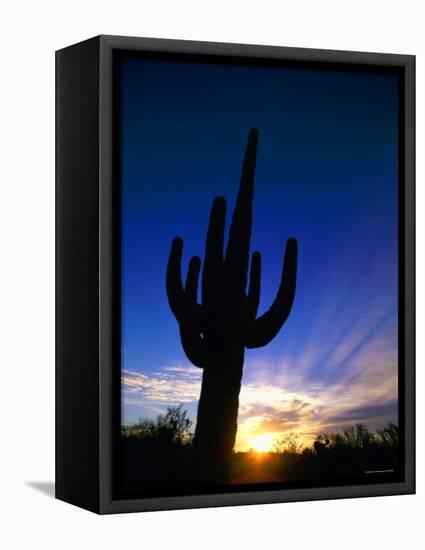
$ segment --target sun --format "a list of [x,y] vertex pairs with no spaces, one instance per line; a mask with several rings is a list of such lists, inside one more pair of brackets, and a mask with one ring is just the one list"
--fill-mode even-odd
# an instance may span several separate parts
[[274,439],[274,434],[263,434],[253,437],[250,441],[250,447],[254,450],[258,452],[266,452],[271,451]]

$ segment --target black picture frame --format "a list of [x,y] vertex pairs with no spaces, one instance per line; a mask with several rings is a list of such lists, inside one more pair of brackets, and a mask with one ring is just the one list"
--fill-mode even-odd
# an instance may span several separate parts
[[[354,52],[110,36],[101,35],[56,52],[56,497],[99,514],[310,500],[410,494],[415,492],[415,56]],[[400,74],[399,159],[399,267],[399,401],[401,434],[404,440],[402,461],[403,479],[397,482],[279,489],[256,489],[238,492],[160,496],[145,498],[118,498],[114,485],[115,439],[120,427],[117,405],[120,391],[119,346],[120,319],[117,286],[120,280],[119,243],[117,167],[117,153],[119,138],[114,120],[117,91],[114,85],[114,60],[123,51],[136,54],[143,52],[161,56],[209,57],[231,62],[300,65],[368,70],[392,70]]]

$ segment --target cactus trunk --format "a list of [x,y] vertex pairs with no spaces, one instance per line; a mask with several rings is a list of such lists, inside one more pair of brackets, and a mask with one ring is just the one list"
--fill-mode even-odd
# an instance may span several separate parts
[[217,365],[207,366],[203,372],[201,391],[199,401],[195,434],[193,443],[195,476],[198,483],[202,485],[217,484],[226,484],[229,480],[230,463],[237,431],[237,418],[243,366],[243,349],[241,349],[240,358],[230,357],[221,364],[221,368],[217,370]]
[[254,191],[254,180],[258,134],[257,130],[250,130],[242,171],[240,186],[229,232],[229,240],[224,254],[224,234],[226,210],[226,200],[219,196],[213,202],[207,234],[202,278],[201,305],[197,301],[199,276],[201,267],[200,257],[193,257],[190,262],[186,281],[183,286],[181,274],[181,263],[183,248],[183,240],[177,237],[172,244],[167,270],[166,285],[170,307],[179,324],[182,346],[189,360],[195,365],[204,369],[194,442],[195,474],[197,482],[203,485],[227,483],[229,477],[231,456],[236,437],[239,393],[241,386],[245,348],[256,348],[268,344],[277,334],[289,315],[295,295],[297,260],[297,242],[292,238],[287,241],[280,285],[275,299],[268,311],[257,318],[260,295],[261,257],[260,252],[254,252],[250,260],[249,248],[252,228],[252,206]]

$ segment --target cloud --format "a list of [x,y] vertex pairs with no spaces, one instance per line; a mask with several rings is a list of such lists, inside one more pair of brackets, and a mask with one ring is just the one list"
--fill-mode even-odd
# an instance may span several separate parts
[[327,418],[327,422],[340,423],[357,423],[370,422],[375,420],[379,420],[383,418],[392,417],[396,420],[398,408],[398,401],[390,401],[390,402],[378,405],[371,405],[353,408],[345,410],[341,414],[333,416]]
[[198,399],[201,385],[201,370],[194,367],[188,366],[166,366],[155,372],[148,374],[127,370],[123,370],[122,381],[123,404],[143,404],[147,402],[163,403],[169,406],[177,405],[181,403],[187,403]]
[[[338,345],[328,353],[320,344],[315,351],[312,341],[308,346],[302,368],[298,370],[297,357],[291,357],[290,350],[285,356],[258,360],[258,355],[247,353],[239,402],[238,429],[236,450],[249,449],[252,438],[265,432],[279,438],[291,432],[298,433],[305,444],[310,444],[319,433],[326,431],[336,431],[358,422],[366,423],[372,430],[396,419],[398,391],[397,347],[394,343],[394,317],[387,311],[376,307],[374,321],[360,324],[361,316],[355,318],[348,331],[347,326],[339,329]],[[163,365],[150,373],[124,369],[122,379],[124,420],[135,420],[140,416],[154,416],[169,407],[183,403],[195,421],[203,371],[187,363]],[[322,364],[323,356],[327,360]]]

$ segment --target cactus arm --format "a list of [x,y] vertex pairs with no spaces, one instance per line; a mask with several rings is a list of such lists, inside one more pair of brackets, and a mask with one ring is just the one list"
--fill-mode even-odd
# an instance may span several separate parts
[[180,326],[180,337],[183,350],[188,358],[194,366],[200,368],[204,368],[205,362],[204,345],[205,345],[199,333],[193,332],[187,327]]
[[216,293],[219,292],[223,265],[223,252],[226,206],[226,202],[224,198],[220,197],[216,197],[212,206],[206,240],[202,284],[202,303],[206,305],[213,303],[216,299]]
[[181,274],[181,262],[183,250],[183,240],[178,237],[173,240],[169,257],[166,276],[166,287],[167,295],[170,307],[179,324],[183,324],[187,322],[200,326],[201,318],[201,306],[194,301],[190,299],[183,286]]
[[269,310],[253,322],[248,332],[245,344],[247,348],[255,348],[265,346],[275,337],[290,314],[295,295],[297,263],[297,242],[293,237],[287,241],[280,285],[276,297]]
[[236,204],[233,214],[226,251],[226,271],[238,290],[244,291],[247,283],[247,275],[249,260],[249,248],[251,236],[252,220],[252,208],[254,181],[255,167],[258,138],[258,130],[252,128],[249,133],[248,141],[244,158],[240,183]]
[[196,304],[198,288],[198,283],[201,264],[201,259],[197,256],[193,256],[190,261],[185,285],[185,291],[188,298],[195,304]]
[[257,251],[252,254],[251,264],[249,284],[247,295],[247,309],[248,307],[247,316],[248,320],[252,321],[256,319],[259,304],[260,296],[261,267],[261,254]]
[[[180,334],[182,346],[185,353],[189,360],[196,366],[201,368],[205,365],[204,354],[204,350],[205,344],[201,336],[198,326],[186,321],[185,323],[180,324]],[[199,275],[201,264],[200,258],[196,256],[193,256],[190,262],[185,287],[185,291],[189,299],[196,305]]]

